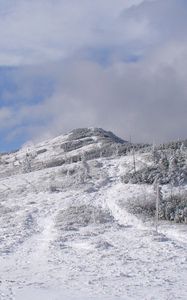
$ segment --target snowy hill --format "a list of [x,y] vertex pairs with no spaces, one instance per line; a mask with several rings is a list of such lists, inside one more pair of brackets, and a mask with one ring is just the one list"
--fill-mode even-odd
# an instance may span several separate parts
[[66,163],[73,163],[81,160],[83,154],[85,157],[85,159],[91,159],[96,158],[102,156],[111,156],[115,149],[116,145],[121,144],[125,144],[127,143],[113,134],[113,133],[105,131],[100,128],[83,128],[74,130],[68,134],[51,139],[35,145],[31,143],[26,144],[22,149],[11,154],[7,154],[1,155],[0,167],[0,177],[10,175],[17,174],[21,172],[29,172],[62,165]]
[[[94,128],[75,129],[66,135],[36,144],[29,143],[17,152],[1,155],[0,166],[0,300],[45,299],[49,300],[70,299],[125,299],[187,299],[187,227],[185,223],[185,211],[187,187],[186,180],[186,148],[185,143],[178,144],[176,152],[173,144],[152,149],[149,145],[133,145],[102,129]],[[155,231],[154,217],[156,196],[154,186],[155,177],[159,178],[162,192],[162,198],[159,228],[158,232]],[[179,224],[171,221],[173,210],[176,216],[182,216]],[[171,198],[178,197],[175,204],[176,213],[172,207]]]

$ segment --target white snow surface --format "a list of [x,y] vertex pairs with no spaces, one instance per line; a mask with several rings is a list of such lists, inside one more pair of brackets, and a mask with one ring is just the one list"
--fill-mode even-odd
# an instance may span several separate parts
[[[130,155],[123,157],[100,158],[88,161],[86,172],[82,162],[72,163],[65,165],[22,174],[22,173],[0,178],[0,300],[58,300],[67,299],[71,300],[90,299],[98,300],[137,299],[156,300],[187,299],[187,231],[185,225],[173,224],[166,222],[160,222],[158,232],[155,232],[153,220],[142,220],[127,212],[125,205],[126,201],[135,197],[140,197],[144,194],[151,196],[154,192],[151,186],[143,185],[133,185],[121,183],[120,176],[132,167],[133,157]],[[41,154],[41,161],[44,157],[60,155],[54,151],[54,146],[48,140],[46,144],[41,142],[40,147],[48,147],[48,152]],[[138,158],[139,164],[146,163],[145,155],[141,154]],[[15,154],[7,154],[6,159],[12,161]],[[21,150],[16,156],[23,157],[25,150]],[[58,137],[54,143],[63,142]]]

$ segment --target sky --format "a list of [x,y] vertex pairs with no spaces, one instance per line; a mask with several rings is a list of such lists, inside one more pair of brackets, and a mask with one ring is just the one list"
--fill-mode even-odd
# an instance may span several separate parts
[[126,140],[131,139],[138,142],[160,143],[171,140],[187,138],[186,132],[187,124],[187,0],[31,0],[0,0],[0,152],[10,151],[18,148],[29,141],[35,142],[62,134],[79,127],[101,127],[106,130],[110,130]]

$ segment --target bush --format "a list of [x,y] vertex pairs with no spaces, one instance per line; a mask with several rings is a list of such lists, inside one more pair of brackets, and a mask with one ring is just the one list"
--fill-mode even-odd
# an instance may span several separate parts
[[156,200],[154,196],[155,195],[149,195],[149,197],[146,197],[145,195],[141,195],[143,196],[140,196],[128,199],[126,203],[125,202],[125,207],[129,213],[131,213],[137,215],[142,215],[152,217],[155,215],[156,205]]
[[162,200],[162,201],[160,204],[160,218],[163,219],[164,219],[177,222],[178,223],[186,223],[187,225],[187,192],[184,192],[186,193],[172,195]]
[[67,208],[64,210],[59,211],[59,212],[55,220],[56,226],[59,230],[79,230],[80,227],[85,227],[89,225],[96,224],[104,224],[113,222],[114,220],[110,213],[106,211],[102,210],[102,208],[91,206],[93,205],[78,205],[76,206],[71,206]]
[[[159,219],[164,220],[173,221],[177,223],[183,223],[187,224],[187,192],[184,192],[186,193],[172,195],[166,198],[164,198],[160,200],[159,209]],[[126,201],[124,205],[128,212],[139,216],[149,217],[153,217],[155,216],[156,206],[156,195],[154,194],[153,194],[146,195],[142,195],[137,197],[131,198]]]

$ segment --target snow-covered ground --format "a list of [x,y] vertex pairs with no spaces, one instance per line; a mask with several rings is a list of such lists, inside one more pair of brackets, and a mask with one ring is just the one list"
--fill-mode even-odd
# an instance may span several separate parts
[[[119,177],[132,167],[133,157],[131,155],[123,157],[100,158],[84,162],[79,162],[22,174],[17,174],[0,179],[0,300],[24,300],[37,299],[53,300],[68,299],[72,300],[89,299],[99,300],[136,299],[158,300],[187,299],[187,234],[186,225],[172,225],[166,222],[160,222],[158,232],[156,234],[153,219],[144,221],[127,212],[125,203],[130,199],[146,194],[147,196],[155,194],[151,186],[122,184]],[[144,163],[144,153],[138,157],[139,164]]]

